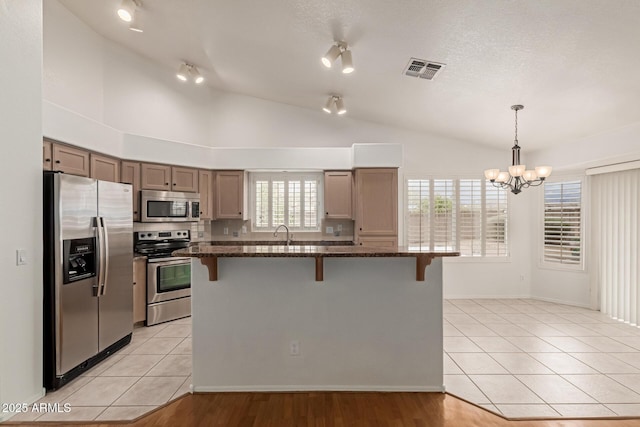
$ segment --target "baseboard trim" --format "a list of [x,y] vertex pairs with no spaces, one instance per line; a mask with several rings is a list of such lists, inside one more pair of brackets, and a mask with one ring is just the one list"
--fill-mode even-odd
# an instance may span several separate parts
[[468,299],[528,299],[533,297],[526,295],[512,295],[506,296],[502,294],[500,295],[445,295],[444,298],[445,300]]
[[583,308],[592,309],[589,303],[585,304],[582,304],[570,301],[567,301],[559,299],[551,298],[536,296],[533,295],[529,297],[531,299],[560,304],[566,305]]
[[302,392],[325,391],[332,391],[383,392],[437,392],[444,393],[445,389],[444,385],[438,386],[386,386],[382,385],[360,386],[330,385],[278,385],[244,386],[196,386],[193,386],[193,392],[197,393],[202,392]]

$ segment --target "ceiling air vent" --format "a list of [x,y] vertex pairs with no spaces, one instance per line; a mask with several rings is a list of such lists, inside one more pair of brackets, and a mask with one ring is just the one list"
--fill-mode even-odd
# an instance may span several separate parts
[[446,64],[414,58],[411,58],[407,66],[404,71],[404,74],[411,77],[416,77],[428,80],[433,80],[438,73],[444,68]]

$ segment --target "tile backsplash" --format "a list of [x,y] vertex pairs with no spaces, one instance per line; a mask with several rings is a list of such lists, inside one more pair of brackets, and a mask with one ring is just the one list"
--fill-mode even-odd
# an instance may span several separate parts
[[[283,229],[275,238],[272,232],[251,232],[251,220],[216,220],[214,221],[203,221],[187,223],[183,222],[173,223],[146,223],[134,222],[134,231],[157,231],[191,229],[191,240],[195,242],[199,241],[250,240],[285,240]],[[354,220],[336,220],[322,219],[321,224],[321,231],[315,232],[304,232],[296,231],[292,232],[294,240],[341,240],[352,241],[354,234]],[[330,232],[327,232],[327,227],[330,227]]]

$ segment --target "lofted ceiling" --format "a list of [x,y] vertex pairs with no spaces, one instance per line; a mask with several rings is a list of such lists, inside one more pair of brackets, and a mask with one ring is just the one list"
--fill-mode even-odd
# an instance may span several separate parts
[[[519,115],[519,139],[524,149],[535,150],[640,121],[640,103],[635,99],[640,91],[640,0],[409,0],[267,0],[144,0],[139,15],[144,19],[145,33],[133,33],[115,16],[120,0],[60,0],[62,4],[98,33],[163,66],[172,74],[184,59],[197,65],[211,87],[320,111],[330,93],[343,94],[349,117],[510,149],[513,136],[513,103],[526,105]],[[320,58],[335,40],[346,40],[352,50],[355,72],[344,76],[337,66],[329,70],[321,65]],[[434,81],[407,77],[402,73],[411,56],[447,64]]]

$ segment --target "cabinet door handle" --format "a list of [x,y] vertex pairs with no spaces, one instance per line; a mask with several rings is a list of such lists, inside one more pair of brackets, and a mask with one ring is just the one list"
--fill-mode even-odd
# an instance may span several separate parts
[[168,182],[164,184],[167,186],[170,184]]
[[361,243],[359,243],[359,245],[364,245]]
[[200,211],[200,215],[203,215],[203,211]]
[[173,183],[173,186],[176,186],[176,183]]
[[60,160],[56,160],[55,162],[56,164],[60,164],[62,162]]
[[237,213],[240,215],[243,213],[241,212]]
[[45,159],[45,162],[50,162],[50,159],[46,158],[48,159]]
[[329,215],[329,212],[324,213],[327,215]]
[[132,213],[137,214],[138,214],[138,211],[135,211]]
[[362,231],[362,228],[360,226],[359,230]]

